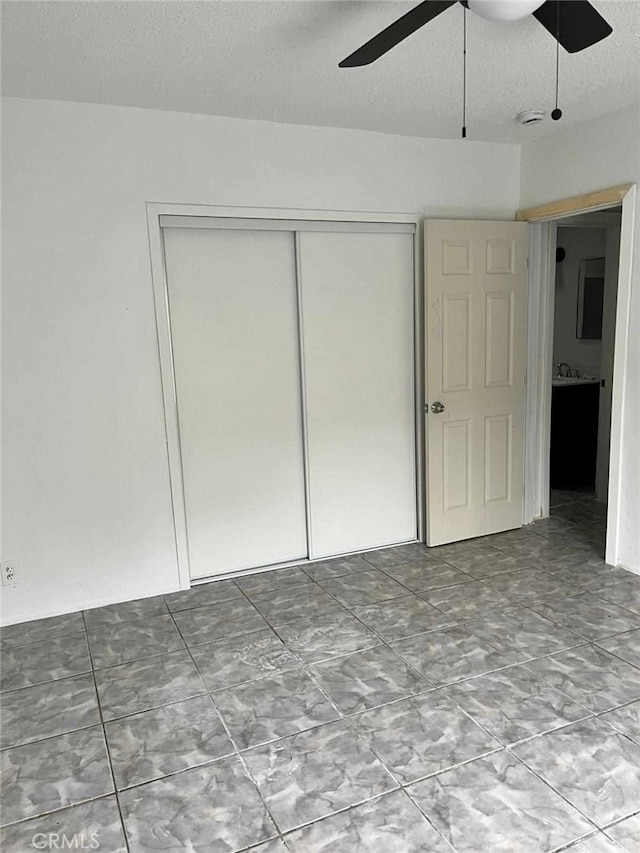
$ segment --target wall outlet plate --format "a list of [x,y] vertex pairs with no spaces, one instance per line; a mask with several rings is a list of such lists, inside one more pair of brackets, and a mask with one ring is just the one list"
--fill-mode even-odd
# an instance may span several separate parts
[[13,586],[19,584],[19,573],[18,562],[14,560],[1,562],[2,586]]

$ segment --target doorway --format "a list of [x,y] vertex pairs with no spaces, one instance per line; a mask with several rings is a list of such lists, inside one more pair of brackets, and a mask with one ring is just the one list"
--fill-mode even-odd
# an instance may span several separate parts
[[610,446],[611,400],[614,360],[615,324],[620,246],[621,206],[607,210],[580,214],[560,220],[556,227],[556,249],[554,282],[553,367],[551,379],[550,476],[550,516],[564,522],[569,531],[583,527],[580,534],[604,556]]
[[[592,492],[591,512],[600,518],[606,563],[618,566],[622,433],[627,347],[629,326],[635,185],[623,185],[584,196],[552,203],[518,213],[518,219],[531,223],[530,276],[530,298],[528,371],[525,500],[525,523],[549,516],[551,507],[551,446],[553,375],[558,366],[554,361],[554,328],[556,269],[556,250],[561,247],[557,232],[562,228],[600,225],[611,229],[609,251],[610,258],[609,276],[615,276],[617,283],[609,293],[616,295],[616,304],[604,306],[607,316],[605,334],[612,338],[607,348],[611,363],[599,364],[606,389],[599,388],[597,404],[597,433],[601,447]],[[579,323],[584,327],[584,291],[579,303],[579,280],[576,284],[576,331]],[[592,273],[594,268],[587,267],[582,273]],[[592,217],[579,222],[585,213]],[[561,371],[566,374],[569,366],[565,364]],[[620,252],[616,263],[614,256],[616,249]],[[587,375],[595,375],[592,365]],[[595,500],[599,487],[600,501]],[[616,235],[619,217],[620,232]]]

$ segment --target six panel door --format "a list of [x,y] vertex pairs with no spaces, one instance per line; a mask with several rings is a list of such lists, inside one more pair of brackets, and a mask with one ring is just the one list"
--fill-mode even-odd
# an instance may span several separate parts
[[528,249],[528,224],[516,222],[456,221],[432,220],[425,223],[426,315],[426,378],[428,393],[425,409],[427,439],[427,542],[432,546],[521,527],[523,515],[525,372],[527,343]]

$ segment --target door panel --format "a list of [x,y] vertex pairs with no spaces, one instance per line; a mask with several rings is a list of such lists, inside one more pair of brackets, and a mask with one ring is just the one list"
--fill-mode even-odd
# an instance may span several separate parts
[[[431,221],[425,225],[426,314],[427,454],[427,542],[432,545],[484,535],[521,526],[523,509],[524,425],[526,341],[528,226],[525,222]],[[430,410],[435,401],[445,405],[441,414]]]
[[510,500],[511,490],[511,441],[512,421],[511,414],[485,417],[485,504]]
[[442,333],[442,390],[448,392],[469,390],[471,371],[471,325],[470,308],[471,296],[467,293],[455,295],[443,294],[442,305],[443,322]]
[[470,421],[468,419],[457,421],[448,421],[443,424],[443,506],[446,511],[468,507],[470,499],[471,469],[471,444]]
[[513,338],[514,306],[513,293],[494,293],[487,293],[486,300],[486,363],[485,367],[486,387],[491,388],[510,386],[513,380]]
[[369,233],[317,233],[299,234],[308,442],[309,495],[311,524],[311,556],[316,558],[412,540],[417,538],[415,459],[413,272],[413,236],[409,234]]
[[294,240],[293,233],[266,231],[164,228],[164,236],[191,573],[194,579],[307,556],[302,425]]

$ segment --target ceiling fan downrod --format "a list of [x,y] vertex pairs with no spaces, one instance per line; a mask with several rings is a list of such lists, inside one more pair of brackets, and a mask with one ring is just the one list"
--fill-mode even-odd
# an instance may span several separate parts
[[466,4],[463,4],[464,8],[463,13],[463,104],[462,127],[462,138],[466,139],[467,134],[466,119],[466,87],[467,65],[467,31],[466,27],[467,21],[467,8]]

